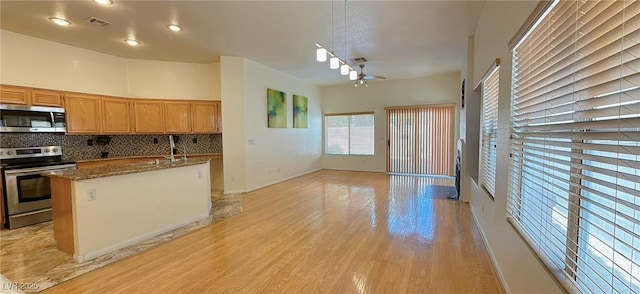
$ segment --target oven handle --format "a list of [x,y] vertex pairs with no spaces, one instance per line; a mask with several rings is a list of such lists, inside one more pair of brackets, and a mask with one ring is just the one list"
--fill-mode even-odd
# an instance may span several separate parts
[[64,165],[61,165],[44,167],[30,168],[24,169],[6,170],[5,173],[7,175],[21,174],[28,173],[36,173],[54,170],[68,169],[72,169],[76,168],[76,164],[68,164]]

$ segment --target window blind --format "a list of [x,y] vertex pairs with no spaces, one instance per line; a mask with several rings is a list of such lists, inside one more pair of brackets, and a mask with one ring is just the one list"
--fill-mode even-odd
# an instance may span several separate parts
[[498,113],[499,81],[499,67],[495,66],[482,82],[482,130],[481,163],[480,180],[481,184],[490,194],[492,198],[495,194],[495,185],[496,163],[497,156],[496,152],[497,144]]
[[513,56],[512,135],[508,205],[509,219],[539,255],[569,290],[585,293],[640,293],[640,73],[640,3],[633,1],[570,1],[554,2],[512,50]]
[[388,165],[387,170],[392,173],[440,175],[453,176],[454,162],[454,104],[447,105],[433,105],[398,107],[387,107],[388,135],[389,142],[388,151]]
[[374,155],[374,117],[373,113],[354,113],[352,114],[329,114],[325,115],[325,132],[326,136],[325,140],[326,144],[325,149],[325,154],[340,155]]

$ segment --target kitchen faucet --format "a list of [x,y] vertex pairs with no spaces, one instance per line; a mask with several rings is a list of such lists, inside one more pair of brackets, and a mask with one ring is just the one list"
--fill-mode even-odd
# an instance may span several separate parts
[[174,156],[173,149],[174,151],[175,145],[172,135],[169,135],[170,147],[170,162],[175,162],[176,160]]

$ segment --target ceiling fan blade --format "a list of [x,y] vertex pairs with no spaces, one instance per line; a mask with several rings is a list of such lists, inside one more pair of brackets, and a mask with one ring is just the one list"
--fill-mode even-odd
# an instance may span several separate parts
[[366,75],[365,74],[364,79],[367,80],[382,79],[386,79],[386,77],[374,75]]

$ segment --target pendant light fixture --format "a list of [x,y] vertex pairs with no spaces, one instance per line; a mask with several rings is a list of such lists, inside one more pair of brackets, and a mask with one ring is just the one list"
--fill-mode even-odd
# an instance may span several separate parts
[[[349,75],[350,79],[353,80],[357,79],[357,73],[346,61],[346,59],[342,59],[336,55],[334,50],[329,50],[324,46],[318,43],[315,43],[316,47],[316,60],[319,62],[326,62],[329,55],[329,65],[331,69],[340,69],[341,75]],[[332,0],[331,11],[331,40],[333,48],[335,48],[334,33],[334,9],[333,0]],[[347,51],[346,42],[347,36],[346,19],[347,15],[346,8],[346,0],[344,2],[344,30],[345,28],[344,37],[344,51],[346,56]]]

